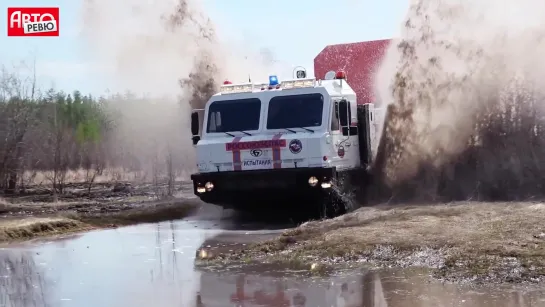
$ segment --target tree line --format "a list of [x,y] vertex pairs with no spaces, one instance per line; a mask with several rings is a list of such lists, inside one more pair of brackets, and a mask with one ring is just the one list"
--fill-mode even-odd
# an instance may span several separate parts
[[45,92],[39,92],[32,80],[22,80],[17,76],[4,72],[0,85],[0,190],[7,194],[13,194],[24,188],[28,184],[28,174],[43,173],[53,188],[54,193],[62,193],[67,181],[66,174],[72,170],[82,170],[85,174],[85,181],[91,183],[107,169],[117,168],[120,172],[133,173],[135,179],[173,182],[177,178],[186,175],[194,166],[187,114],[179,99],[165,98],[153,98],[127,93],[97,97],[83,94],[79,91],[67,92],[51,89]]

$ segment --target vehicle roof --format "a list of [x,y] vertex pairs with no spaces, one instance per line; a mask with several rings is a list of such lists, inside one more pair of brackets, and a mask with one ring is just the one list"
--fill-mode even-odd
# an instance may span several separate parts
[[347,75],[347,80],[357,95],[358,104],[374,103],[375,99],[373,90],[374,84],[374,75],[390,44],[390,39],[344,44],[331,45],[327,46],[318,54],[314,60],[314,73],[317,79],[324,79],[325,75],[328,71],[335,71],[344,70]]
[[256,90],[251,92],[235,93],[222,94],[221,92],[213,95],[211,100],[215,101],[235,99],[242,99],[254,97],[258,98],[262,97],[268,99],[275,96],[286,95],[293,95],[308,94],[314,92],[320,92],[316,89],[323,89],[331,96],[355,96],[356,94],[354,90],[343,80],[344,83],[341,87],[341,80],[318,80],[315,87],[309,87],[285,89],[260,90],[258,86]]

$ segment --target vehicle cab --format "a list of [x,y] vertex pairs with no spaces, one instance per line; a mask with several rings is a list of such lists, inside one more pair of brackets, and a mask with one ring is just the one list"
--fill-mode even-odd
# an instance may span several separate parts
[[298,72],[300,78],[280,81],[276,76],[270,76],[268,83],[254,83],[233,84],[227,80],[221,87],[220,92],[212,96],[203,110],[196,110],[192,115],[192,126],[193,142],[196,148],[198,173],[191,176],[195,194],[205,201],[227,207],[243,207],[258,201],[275,199],[279,196],[320,198],[330,189],[338,172],[359,168],[361,164],[359,148],[357,106],[356,95],[345,80],[345,75],[341,72],[326,80],[316,80]]

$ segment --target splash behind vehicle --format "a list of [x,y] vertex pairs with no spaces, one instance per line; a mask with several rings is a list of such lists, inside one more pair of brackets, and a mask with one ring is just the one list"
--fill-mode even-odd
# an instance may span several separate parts
[[358,104],[357,94],[347,82],[347,75],[343,70],[329,71],[323,79],[308,78],[305,69],[298,69],[293,80],[280,80],[274,75],[269,77],[269,82],[261,84],[246,83],[234,84],[228,81],[223,84],[219,93],[212,96],[203,110],[195,110],[192,115],[192,125],[193,143],[196,147],[198,173],[191,175],[195,194],[205,202],[245,211],[259,211],[268,204],[280,209],[284,204],[291,209],[316,209],[327,215],[334,215],[350,209],[347,202],[342,200],[341,176],[363,173],[371,165],[377,145],[376,110],[373,103]]

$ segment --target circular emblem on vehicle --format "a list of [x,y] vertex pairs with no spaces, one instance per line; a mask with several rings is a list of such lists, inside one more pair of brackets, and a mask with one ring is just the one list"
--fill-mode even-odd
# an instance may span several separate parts
[[301,141],[297,139],[294,139],[290,141],[289,145],[289,149],[293,154],[297,154],[301,152],[302,150],[302,143]]
[[263,153],[264,152],[260,149],[254,149],[250,151],[250,154],[255,157],[260,157]]
[[341,159],[342,158],[345,156],[345,151],[344,146],[340,145],[338,149],[338,155]]

